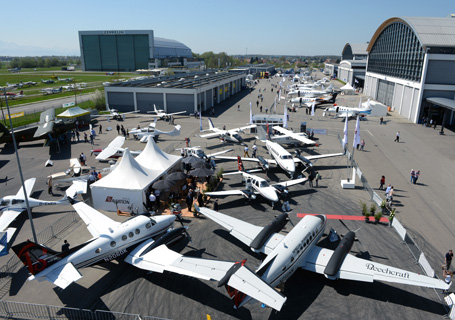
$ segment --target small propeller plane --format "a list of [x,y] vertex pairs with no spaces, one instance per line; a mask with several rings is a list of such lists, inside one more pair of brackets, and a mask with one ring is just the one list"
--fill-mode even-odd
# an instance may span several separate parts
[[[3,212],[0,218],[0,230],[4,231],[8,228],[7,233],[8,243],[16,229],[8,227],[18,216],[27,209],[25,198],[24,189],[21,187],[16,195],[6,196],[0,199],[0,212]],[[63,198],[57,201],[47,201],[31,198],[30,195],[36,181],[36,178],[32,178],[25,181],[24,184],[28,199],[29,207],[31,208],[50,205],[66,205],[71,203],[75,194],[68,194],[75,189],[72,189],[67,192]]]
[[223,177],[230,175],[241,174],[245,182],[247,189],[219,191],[209,192],[204,193],[209,196],[218,196],[241,195],[250,200],[256,198],[256,195],[260,195],[271,202],[272,209],[282,195],[288,193],[287,187],[298,184],[303,184],[309,179],[304,177],[299,179],[291,180],[274,184],[270,184],[267,180],[258,176],[245,172],[245,171],[239,155],[238,160],[239,172],[223,173]]
[[[222,151],[206,155],[205,153],[200,147],[196,146],[197,147],[189,147],[183,148],[186,153],[187,156],[193,156],[206,160],[210,158],[218,156],[218,155],[226,153],[232,151],[233,149],[224,150]],[[177,149],[175,150],[179,150],[181,149]]]
[[[122,147],[125,141],[125,137],[123,136],[118,136],[104,149],[94,149],[91,151],[91,155],[96,155],[96,159],[100,161],[105,161],[109,159],[116,159],[122,157],[124,153],[125,149],[123,148]],[[130,153],[134,156],[140,155],[139,154],[143,151],[130,151]]]
[[[304,145],[313,145],[317,143],[309,138],[307,134],[302,132],[300,133],[295,133],[289,130],[279,126],[274,126],[273,129],[281,134],[270,135],[270,140],[277,143],[281,144]],[[262,125],[257,127],[258,134],[257,138],[263,142],[267,141],[267,135],[265,130]]]
[[154,115],[150,115],[152,116],[164,120],[162,119],[168,118],[172,115],[183,114],[187,113],[187,111],[182,111],[171,113],[166,113],[165,110],[161,109],[157,109],[155,103],[154,105],[154,109],[153,111],[149,111],[146,113],[155,113]]
[[111,119],[109,118],[111,118],[118,121],[124,120],[124,116],[127,114],[139,113],[140,111],[141,110],[126,112],[121,112],[121,113],[116,109],[110,109],[108,106],[107,112],[108,110],[109,114],[105,114],[91,115],[92,118],[97,117],[101,117],[106,116],[108,121]]
[[63,87],[59,87],[61,88],[49,88],[41,89],[40,92],[41,92],[45,95],[61,93],[63,89]]
[[254,128],[257,126],[256,124],[232,129],[229,130],[221,129],[214,127],[212,120],[208,117],[209,128],[208,130],[214,132],[208,134],[200,135],[200,137],[205,138],[219,137],[222,141],[229,141],[231,142],[243,144],[243,139],[239,134],[241,131],[243,134],[243,131],[250,128]]
[[368,102],[366,108],[354,107],[347,107],[339,106],[335,104],[331,107],[325,109],[323,116],[327,114],[335,113],[335,117],[346,118],[344,117],[348,116],[348,118],[354,118],[358,116],[366,116],[371,114],[372,110]]
[[41,79],[41,82],[47,84],[53,84],[55,81],[51,79],[45,80]]
[[147,142],[149,137],[153,137],[158,140],[159,135],[179,136],[180,135],[181,125],[176,125],[172,131],[163,131],[156,129],[157,118],[155,118],[155,121],[151,123],[148,127],[144,128],[136,128],[129,130],[129,133],[133,135],[134,137],[142,142],[146,143]]

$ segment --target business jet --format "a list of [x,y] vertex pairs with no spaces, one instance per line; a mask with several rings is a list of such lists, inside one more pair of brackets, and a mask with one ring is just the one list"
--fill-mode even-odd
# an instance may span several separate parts
[[309,89],[303,88],[298,88],[289,92],[287,96],[296,96],[300,97],[307,96],[317,97],[325,95],[331,93],[333,90],[333,84],[330,84],[326,89],[318,90]]
[[[11,223],[23,212],[27,209],[25,198],[24,189],[21,187],[16,195],[6,196],[0,199],[0,211],[2,214],[0,217],[0,230],[7,231],[8,242],[14,234],[16,228],[10,228],[6,230]],[[30,195],[36,181],[36,178],[32,178],[25,181],[24,184],[28,199],[29,207],[32,208],[41,206],[56,205],[68,205],[76,195],[72,193],[73,189],[69,189],[63,198],[57,201],[47,201],[31,198]]]
[[183,114],[187,113],[187,111],[182,111],[171,113],[166,113],[165,110],[161,109],[157,109],[155,103],[154,105],[154,109],[153,111],[149,111],[146,113],[154,113],[156,114],[150,116],[156,117],[160,119],[163,119],[168,118],[172,115]]
[[243,127],[236,128],[228,130],[221,129],[217,128],[214,127],[212,120],[208,117],[209,128],[208,130],[214,132],[208,134],[200,135],[200,137],[205,138],[219,137],[222,141],[230,141],[230,142],[243,144],[243,138],[238,134],[241,132],[245,132],[243,131],[250,128],[254,128],[256,127],[255,123],[254,125],[250,125]]
[[246,189],[228,190],[222,191],[206,192],[205,194],[212,197],[236,195],[240,195],[249,200],[255,199],[257,195],[260,195],[271,202],[272,209],[277,201],[278,202],[281,196],[288,193],[287,187],[299,184],[303,184],[309,179],[303,178],[273,184],[269,184],[267,180],[258,176],[245,172],[239,156],[238,158],[239,172],[223,173],[223,177],[234,175],[241,174],[246,185]]
[[354,118],[358,116],[366,116],[371,114],[372,110],[368,103],[365,108],[352,107],[348,107],[338,106],[336,104],[332,107],[326,108],[323,114],[323,116],[329,115],[333,113],[335,113],[335,117],[344,117],[348,116],[348,118]]
[[156,129],[156,122],[157,118],[155,118],[155,121],[151,123],[148,127],[142,128],[136,128],[129,130],[130,135],[131,134],[138,140],[145,143],[148,141],[149,137],[154,137],[152,138],[158,139],[159,135],[179,136],[180,135],[181,125],[176,125],[172,131],[163,131]]
[[335,103],[338,92],[333,92],[335,93],[328,94],[318,97],[298,97],[292,98],[288,101],[291,103],[296,103],[300,105],[304,105],[307,107],[311,107],[314,101],[315,105],[317,105],[323,104],[326,103]]
[[[103,149],[94,149],[91,151],[91,155],[96,155],[96,159],[100,161],[106,161],[110,159],[117,159],[123,156],[125,149],[123,148],[122,147],[125,141],[125,137],[123,136],[118,136],[112,141],[111,141],[107,147]],[[139,154],[143,151],[130,151],[130,153],[134,156],[140,155]]]
[[94,117],[99,117],[106,116],[108,121],[111,119],[109,118],[111,118],[118,121],[126,119],[123,117],[127,114],[139,113],[140,111],[141,110],[126,112],[121,112],[121,113],[116,109],[110,109],[109,106],[107,111],[110,112],[107,114],[91,115],[92,119]]
[[[288,218],[286,212],[275,218],[265,227],[257,226],[216,211],[195,206],[199,212],[228,230],[230,234],[248,246],[256,253],[263,253],[267,256],[254,273],[273,288],[285,282],[300,268],[321,274],[331,280],[342,279],[368,282],[383,281],[446,290],[451,286],[442,280],[411,272],[375,262],[355,257],[349,253],[355,239],[355,234],[352,230],[344,236],[335,250],[326,249],[316,245],[324,233],[327,220],[326,215],[307,215],[286,235],[279,233],[286,225]],[[227,289],[233,299],[236,308],[240,308],[253,298],[267,304],[265,301],[261,300],[262,296],[253,296],[239,289],[235,291]],[[205,268],[197,268],[199,261],[193,261],[187,264],[187,269],[207,275],[211,260],[206,260],[207,262],[203,264]],[[270,306],[279,311],[286,300],[286,296],[274,301]],[[186,261],[176,260],[170,265],[185,268]],[[168,251],[172,251],[168,249],[160,251],[160,256],[162,260],[170,256]],[[237,271],[233,270],[229,277],[235,276]],[[256,291],[261,291],[258,286]],[[213,264],[214,269],[218,268]]]
[[[159,244],[167,244],[183,236],[187,232],[185,228],[170,229],[176,217],[172,216],[155,216],[137,215],[121,223],[111,219],[84,203],[80,202],[72,205],[86,225],[93,238],[82,244],[63,252],[58,252],[39,244],[28,241],[11,247],[31,273],[29,280],[49,281],[62,289],[67,288],[70,284],[79,280],[82,276],[78,270],[95,264],[107,262],[117,259],[127,257],[130,251],[136,247],[146,250],[151,250]],[[141,261],[133,261],[126,259],[124,260],[134,265]]]

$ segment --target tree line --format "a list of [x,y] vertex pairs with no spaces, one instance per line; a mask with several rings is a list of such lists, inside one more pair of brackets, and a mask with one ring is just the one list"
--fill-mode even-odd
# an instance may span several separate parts
[[81,62],[79,57],[67,57],[54,56],[50,57],[16,57],[12,59],[9,63],[9,68],[43,68],[64,66],[71,65],[79,65]]

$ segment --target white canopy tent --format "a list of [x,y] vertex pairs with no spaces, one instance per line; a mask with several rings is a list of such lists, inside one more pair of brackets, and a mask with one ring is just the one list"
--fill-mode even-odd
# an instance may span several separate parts
[[345,94],[354,94],[355,92],[354,88],[348,83],[339,89]]
[[128,148],[126,148],[120,163],[117,166],[110,174],[94,183],[90,186],[92,194],[93,204],[94,208],[109,211],[117,211],[117,209],[127,212],[143,212],[146,210],[143,205],[146,201],[146,192],[149,186],[161,176],[164,172],[160,169],[153,170],[142,166],[133,158]]
[[85,115],[90,114],[90,111],[82,109],[83,108],[78,107],[74,107],[68,109],[62,113],[61,113],[56,117],[65,118],[72,118],[79,117]]
[[172,155],[166,153],[159,148],[156,144],[153,138],[149,138],[146,146],[144,150],[137,156],[135,160],[142,166],[149,169],[156,170],[167,171],[173,167],[183,159],[180,156]]

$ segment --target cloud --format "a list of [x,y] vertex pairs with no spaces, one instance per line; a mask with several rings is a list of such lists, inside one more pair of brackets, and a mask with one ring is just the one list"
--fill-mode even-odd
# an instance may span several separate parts
[[71,48],[62,48],[56,47],[48,48],[50,47],[31,46],[23,45],[15,43],[2,41],[0,39],[0,50],[3,56],[46,56],[53,55],[62,56],[71,55],[75,55],[79,56],[80,52],[78,48],[77,49]]

